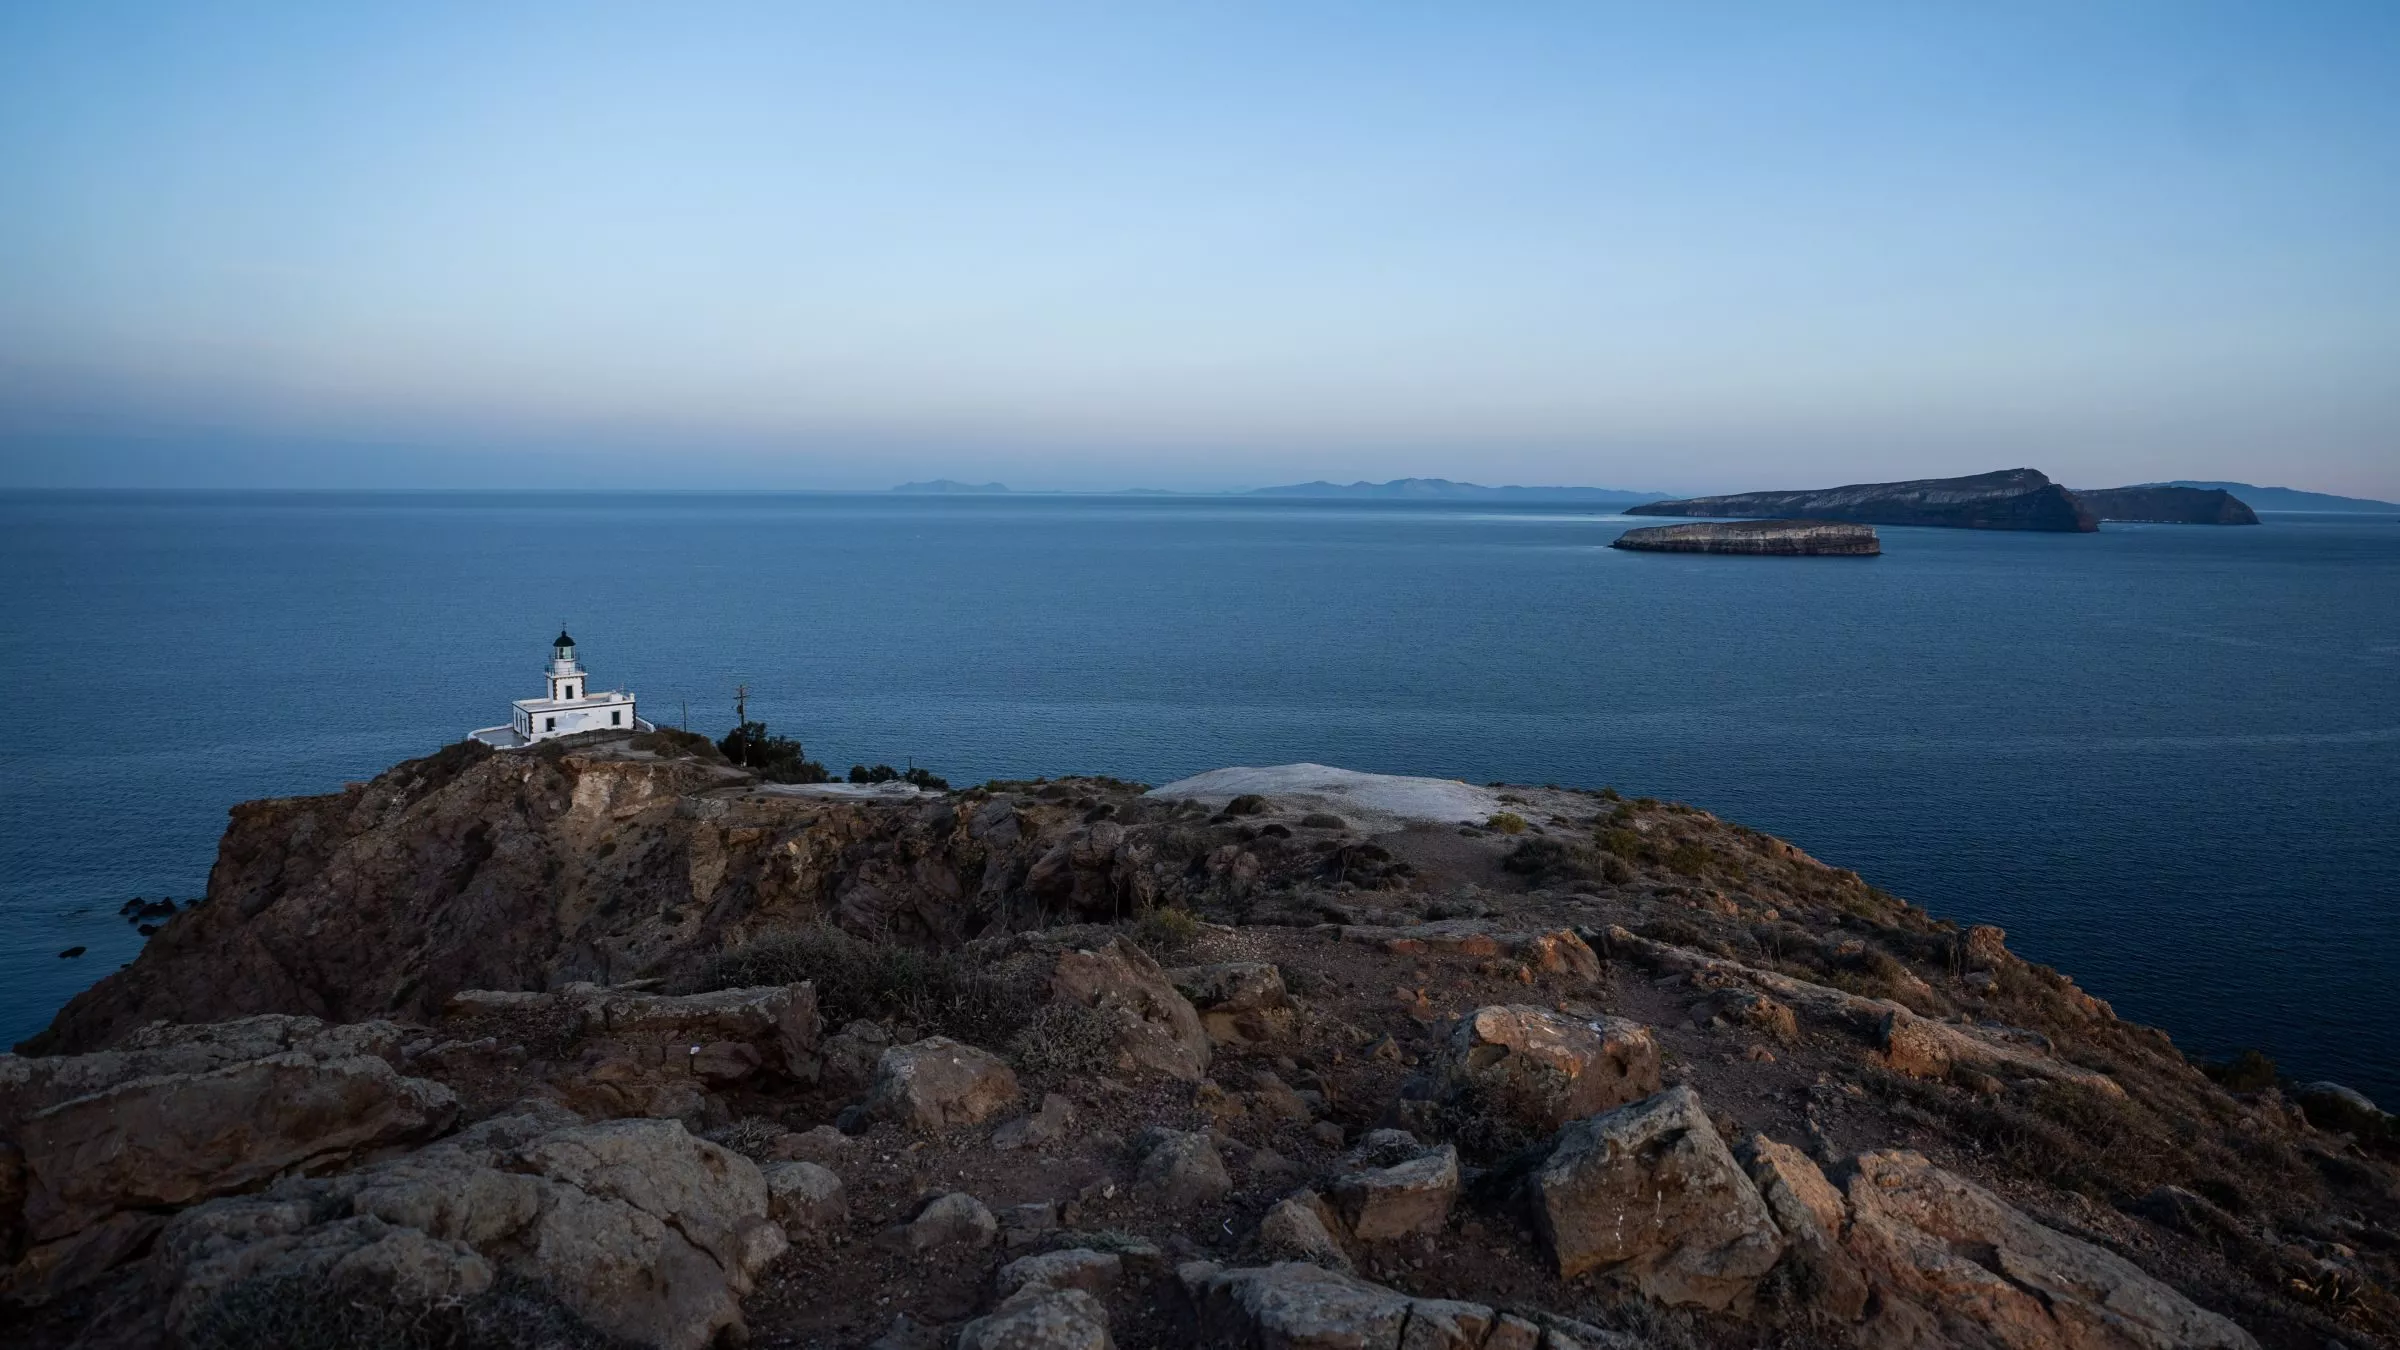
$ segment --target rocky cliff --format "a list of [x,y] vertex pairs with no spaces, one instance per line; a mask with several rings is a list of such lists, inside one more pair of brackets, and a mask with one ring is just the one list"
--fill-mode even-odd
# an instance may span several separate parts
[[1789,556],[1874,556],[1881,553],[1879,540],[1871,527],[1856,524],[1797,520],[1771,520],[1647,527],[1628,530],[1611,543],[1614,548],[1643,551]]
[[2022,468],[1957,478],[1854,485],[1819,490],[1760,492],[1647,503],[1626,508],[1626,514],[1707,517],[1798,517],[1869,524],[2050,531],[2093,531],[2099,517],[2071,492],[2035,470]]
[[1958,928],[1769,837],[1677,804],[1555,788],[1475,788],[1298,766],[1208,776],[1154,793],[1107,779],[1057,779],[877,801],[808,796],[644,737],[513,756],[456,748],[335,794],[238,808],[203,905],[173,919],[139,960],[74,1002],[29,1053],[0,1057],[0,1342],[37,1346],[774,1344],[877,1347],[1356,1346],[1515,1350],[1782,1345],[2109,1347],[2389,1345],[2400,1332],[2400,1181],[2392,1119],[2352,1095],[2211,1076],[1987,927]]
[[2204,489],[2159,485],[2080,490],[2074,493],[2103,520],[2224,525],[2258,525],[2255,512],[2241,500],[2223,489]]

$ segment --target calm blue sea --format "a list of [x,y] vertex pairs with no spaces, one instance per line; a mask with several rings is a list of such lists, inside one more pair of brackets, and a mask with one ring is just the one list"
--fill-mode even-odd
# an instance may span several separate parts
[[132,957],[139,940],[115,912],[126,897],[200,892],[228,805],[252,797],[327,791],[505,718],[509,700],[538,693],[546,641],[565,623],[600,683],[630,685],[653,720],[721,732],[746,681],[753,712],[830,764],[914,759],[958,781],[1088,770],[1155,782],[1222,765],[1314,760],[1370,770],[1596,786],[1681,798],[1786,837],[1944,915],[2004,925],[2016,946],[2204,1053],[2260,1046],[2292,1072],[2338,1078],[2400,1106],[2391,996],[2400,974],[2400,519],[2279,514],[2257,529],[2113,525],[2092,536],[1888,529],[1880,560],[1677,557],[1607,550],[1627,519],[1590,510],[1139,498],[284,493],[0,495],[0,1039],[30,1034],[73,991]]

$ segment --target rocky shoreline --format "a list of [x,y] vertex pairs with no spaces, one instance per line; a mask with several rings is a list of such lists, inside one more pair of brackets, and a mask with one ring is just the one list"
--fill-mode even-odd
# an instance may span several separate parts
[[[1307,766],[1226,772],[1165,789],[1080,777],[857,802],[780,795],[671,732],[502,755],[461,745],[332,794],[236,808],[207,894],[0,1068],[0,1342],[30,1346],[413,1345],[1031,1347],[1227,1347],[2264,1346],[2389,1345],[2400,1331],[2400,1145],[2373,1104],[2203,1069],[1984,927],[1957,927],[1770,837],[1681,805],[1599,792],[1382,779]],[[1431,818],[1487,791],[1488,815]]]
[[1766,520],[1642,527],[1628,530],[1612,543],[1613,548],[1642,551],[1784,556],[1878,556],[1882,549],[1873,527],[1858,524],[1802,520]]

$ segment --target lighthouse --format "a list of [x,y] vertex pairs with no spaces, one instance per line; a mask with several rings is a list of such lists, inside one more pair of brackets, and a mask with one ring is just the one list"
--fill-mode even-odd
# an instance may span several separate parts
[[656,729],[637,717],[635,696],[622,690],[592,692],[574,640],[563,628],[553,643],[545,670],[546,692],[544,697],[514,701],[510,724],[475,730],[470,737],[500,749],[516,748],[559,737],[598,731],[648,731]]

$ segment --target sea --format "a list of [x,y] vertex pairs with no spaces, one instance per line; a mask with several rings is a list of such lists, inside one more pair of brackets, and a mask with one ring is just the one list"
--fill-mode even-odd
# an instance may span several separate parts
[[648,719],[720,735],[743,688],[751,714],[828,764],[923,765],[957,783],[1082,772],[1158,783],[1215,767],[1313,761],[1371,771],[1618,789],[1687,801],[1775,834],[1955,921],[2001,924],[2013,945],[2204,1056],[2258,1048],[2299,1079],[2334,1078],[2400,1108],[2400,516],[2269,514],[2258,528],[2112,524],[2091,535],[1885,528],[1879,559],[1718,557],[1620,552],[1606,546],[1634,521],[1598,507],[1143,496],[780,494],[52,492],[0,496],[0,1043],[34,1033],[69,995],[134,958],[144,939],[119,910],[130,899],[201,895],[229,806],[249,798],[327,792],[507,718],[510,700],[539,694],[549,640],[570,629],[597,686],[630,688]]

